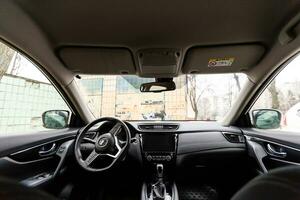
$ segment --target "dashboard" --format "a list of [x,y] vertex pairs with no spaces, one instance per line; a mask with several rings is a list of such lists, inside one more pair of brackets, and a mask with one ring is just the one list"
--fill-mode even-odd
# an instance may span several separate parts
[[145,164],[150,163],[168,163],[173,164],[179,167],[184,166],[215,165],[216,162],[221,162],[221,164],[232,163],[235,159],[239,159],[246,156],[246,147],[244,137],[240,129],[235,127],[224,127],[216,122],[206,122],[192,121],[176,122],[170,121],[154,122],[129,121],[127,124],[131,131],[132,137],[135,141],[131,146],[130,156],[136,158],[140,159],[141,163]]
[[[239,170],[246,166],[255,166],[261,171],[266,171],[285,164],[292,164],[299,165],[299,155],[300,143],[296,134],[294,135],[283,134],[270,131],[266,132],[258,132],[257,130],[234,127],[225,127],[216,122],[186,121],[125,121],[131,133],[131,141],[125,161],[131,167],[150,167],[161,163],[174,169],[189,168],[185,171],[191,172],[191,168],[196,169],[200,168],[212,169],[216,173],[216,168],[224,170],[230,174],[229,170]],[[46,131],[41,134],[25,134],[1,136],[0,145],[0,167],[2,176],[12,177],[28,185],[35,185],[52,179],[58,174],[62,173],[68,166],[77,167],[74,164],[74,146],[73,142],[80,128],[69,128],[66,129]],[[96,131],[104,133],[112,129],[112,124],[102,124],[98,130],[91,130],[86,134],[87,139],[91,139],[96,136]],[[276,150],[284,150],[288,155],[283,158],[273,155],[270,149],[271,147]],[[90,151],[93,146],[89,144],[82,146],[82,150]],[[53,150],[50,154],[45,155],[43,152]],[[255,162],[259,161],[259,165]]]
[[[126,123],[131,133],[131,141],[127,156],[127,160],[131,163],[138,163],[143,166],[150,166],[157,163],[161,163],[178,167],[219,166],[235,163],[236,159],[246,158],[247,150],[242,131],[236,127],[224,127],[215,122],[162,121],[164,122],[127,121]],[[38,134],[2,137],[0,144],[0,167],[4,176],[14,176],[17,180],[24,181],[31,184],[35,184],[39,181],[47,180],[52,178],[63,170],[66,164],[67,158],[72,159],[73,151],[73,145],[69,142],[74,141],[79,128],[46,131],[42,134]],[[101,127],[99,131],[104,133],[112,128],[110,124],[106,124]],[[41,151],[52,149],[54,149],[53,154],[47,156],[41,155]],[[94,137],[94,131],[91,131],[86,137]],[[83,147],[88,150],[91,146],[87,145]],[[29,173],[15,174],[16,171]]]

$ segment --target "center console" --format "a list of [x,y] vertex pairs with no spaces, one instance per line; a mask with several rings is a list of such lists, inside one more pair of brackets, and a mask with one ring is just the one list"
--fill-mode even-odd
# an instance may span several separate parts
[[141,200],[178,200],[178,193],[176,185],[174,181],[168,177],[172,168],[175,164],[177,148],[177,134],[170,132],[144,132],[139,135],[140,137],[141,150],[145,166],[148,166],[148,176],[145,181],[142,188]]

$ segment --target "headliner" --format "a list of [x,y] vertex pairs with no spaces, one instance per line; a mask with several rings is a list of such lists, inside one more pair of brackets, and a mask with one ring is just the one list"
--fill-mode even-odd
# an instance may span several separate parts
[[124,1],[112,0],[87,0],[83,1],[65,0],[48,0],[44,1],[36,0],[17,0],[17,2],[32,18],[41,28],[45,32],[54,48],[57,48],[64,45],[92,45],[126,47],[131,49],[155,47],[178,48],[185,50],[191,46],[202,45],[214,45],[240,43],[260,42],[267,46],[271,45],[272,41],[277,37],[280,30],[287,20],[289,20],[300,9],[300,1],[294,0],[257,0],[247,1],[231,0],[227,1],[213,0],[202,1],[200,0],[191,0],[187,1],[179,0],[170,0],[158,1],[148,0],[144,1],[138,0],[128,0]]
[[[70,70],[58,56],[58,50],[66,46],[95,46],[103,48],[110,47],[128,48],[134,56],[140,49],[151,48],[166,48],[181,49],[181,68],[186,52],[190,49],[201,48],[192,54],[200,55],[203,47],[221,47],[225,44],[235,46],[247,44],[261,44],[264,48],[263,57],[253,66],[244,71],[248,76],[247,86],[222,124],[229,125],[235,122],[260,89],[261,85],[285,62],[299,51],[300,41],[300,27],[298,22],[300,18],[300,0],[257,0],[247,1],[229,0],[225,1],[211,0],[165,0],[161,1],[145,0],[87,0],[83,1],[71,0],[0,0],[0,37],[25,54],[36,63],[61,90],[66,93],[72,103],[84,120],[91,121],[93,118],[77,90],[74,81],[75,72]],[[287,35],[287,31],[291,31],[293,37],[284,39],[293,39],[286,43],[280,42],[280,34]],[[206,71],[205,73],[215,73],[216,68],[211,68],[210,72]],[[131,68],[135,73],[140,75],[137,68]],[[242,55],[247,56],[249,52],[248,50]],[[128,58],[124,52],[123,58]],[[291,20],[294,19],[294,23],[290,24]],[[182,68],[177,69],[184,73]],[[287,29],[283,28],[288,25]]]

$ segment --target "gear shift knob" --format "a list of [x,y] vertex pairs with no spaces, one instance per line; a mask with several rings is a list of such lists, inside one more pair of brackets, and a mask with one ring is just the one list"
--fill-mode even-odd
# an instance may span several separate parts
[[156,166],[157,174],[158,178],[163,178],[163,164],[157,164]]

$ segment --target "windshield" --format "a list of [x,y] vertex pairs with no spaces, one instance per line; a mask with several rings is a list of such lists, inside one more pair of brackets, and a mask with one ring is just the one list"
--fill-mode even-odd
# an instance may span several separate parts
[[211,121],[222,119],[230,109],[242,88],[245,82],[246,76],[243,74],[216,74],[212,75],[183,75],[173,79],[176,85],[177,90],[159,93],[141,93],[139,88],[142,83],[155,81],[151,78],[143,78],[133,75],[101,76],[103,75],[81,75],[81,79],[76,80],[89,108],[95,117],[110,116],[117,117],[126,120],[200,120]]

